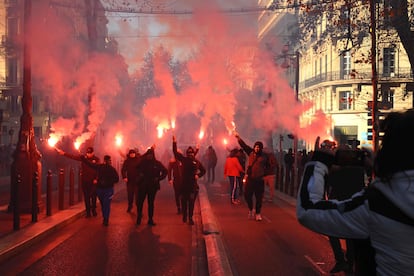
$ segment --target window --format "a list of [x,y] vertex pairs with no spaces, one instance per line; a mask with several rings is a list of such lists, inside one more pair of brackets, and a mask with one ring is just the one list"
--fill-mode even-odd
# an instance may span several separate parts
[[7,20],[7,35],[10,40],[14,42],[18,41],[17,40],[18,30],[18,21],[17,17],[9,17]]
[[13,95],[10,98],[10,104],[12,113],[15,114],[21,112],[21,96],[17,96]]
[[352,103],[353,101],[351,91],[344,91],[339,93],[339,110],[351,110],[352,108]]
[[39,109],[39,98],[38,96],[34,96],[33,94],[32,99],[32,112],[35,114],[40,112]]
[[7,66],[8,67],[7,76],[6,80],[7,84],[12,85],[17,85],[18,83],[17,76],[18,68],[17,63],[17,59],[15,58],[10,58],[6,61],[8,61]]
[[41,138],[42,136],[42,127],[33,127],[34,132],[34,136],[38,138]]
[[351,125],[347,126],[334,126],[334,137],[336,141],[340,144],[349,144],[349,141],[354,139],[357,140],[358,138],[358,126],[354,126]]
[[393,77],[395,72],[395,49],[393,48],[384,48],[383,53],[383,75],[387,77]]
[[351,70],[351,55],[349,51],[345,51],[341,56],[341,72],[340,72],[342,80],[343,79],[349,79]]
[[384,0],[383,8],[384,10],[383,15],[383,27],[390,27],[392,26],[391,21],[391,14],[392,8],[390,4],[390,0]]
[[380,109],[389,109],[393,108],[394,104],[394,89],[388,89],[384,91],[382,91],[382,101]]

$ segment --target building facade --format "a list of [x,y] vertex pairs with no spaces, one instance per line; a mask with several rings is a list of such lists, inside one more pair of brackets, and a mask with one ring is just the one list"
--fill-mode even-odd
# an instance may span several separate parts
[[[23,48],[25,4],[25,0],[1,0],[0,5],[0,33],[1,37],[0,54],[0,145],[7,146],[13,146],[17,141],[18,132],[20,128],[20,117],[22,113],[21,103],[23,92]],[[31,2],[31,21],[47,20],[47,13],[71,19],[71,29],[73,33],[70,36],[73,41],[86,40],[91,51],[104,51],[107,47],[107,22],[104,9],[99,0],[92,1],[70,0],[55,2],[39,0]],[[33,125],[35,138],[39,140],[47,139],[50,131],[50,121],[54,118],[49,97],[45,96],[40,87],[33,82],[31,90],[33,103],[32,108]],[[36,48],[30,50],[36,53]],[[34,77],[36,72],[31,73]],[[59,106],[54,108],[59,110]]]
[[[299,53],[299,88],[298,97],[301,102],[313,102],[313,107],[299,120],[302,126],[309,124],[318,111],[323,111],[330,123],[327,127],[326,134],[342,144],[355,139],[360,141],[361,145],[368,147],[372,146],[371,109],[373,98],[372,64],[374,60],[370,58],[371,47],[373,40],[369,33],[357,32],[348,33],[351,25],[357,22],[361,25],[368,20],[369,25],[368,3],[360,1],[359,6],[355,5],[352,9],[342,9],[338,1],[331,7],[335,10],[329,10],[327,6],[299,5],[279,6],[284,12],[275,13],[275,18],[266,21],[272,21],[272,28],[268,27],[270,23],[259,24],[259,37],[265,44],[268,39],[276,38],[281,43],[290,47],[284,52],[291,54]],[[387,16],[379,16],[387,13],[389,1],[378,1],[375,7],[376,33],[376,53],[375,60],[378,76],[377,90],[378,94],[377,98],[379,119],[389,111],[403,111],[414,106],[413,92],[414,86],[412,68],[404,48],[395,30],[387,22]],[[291,65],[287,71],[287,76],[293,87],[296,71]],[[337,13],[338,21],[328,18],[328,13]],[[340,21],[349,23],[335,26],[330,25]],[[314,144],[301,144],[311,150]],[[269,5],[276,1],[267,1]]]

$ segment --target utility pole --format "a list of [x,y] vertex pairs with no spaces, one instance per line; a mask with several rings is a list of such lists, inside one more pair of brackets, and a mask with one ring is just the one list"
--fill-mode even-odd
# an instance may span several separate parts
[[[34,136],[32,109],[31,80],[31,20],[31,0],[24,0],[24,27],[23,34],[24,38],[23,55],[23,85],[22,108],[22,113],[20,121],[20,129],[18,135],[18,140],[14,154],[11,169],[11,191],[16,191],[14,185],[20,184],[17,195],[19,204],[19,208],[21,212],[32,212],[32,188],[35,172],[40,176],[41,166],[40,160],[41,156],[35,143]],[[11,206],[9,206],[9,210],[14,208],[14,204],[11,199]],[[38,199],[40,199],[40,189],[38,189]],[[17,181],[19,174],[21,181]]]
[[372,136],[373,150],[375,153],[378,149],[379,140],[378,142],[379,132],[378,111],[378,101],[377,103],[378,95],[378,79],[376,57],[377,54],[376,51],[377,44],[376,39],[376,20],[375,15],[376,1],[370,0],[370,13],[371,49],[371,54],[372,76],[373,97],[372,102]]

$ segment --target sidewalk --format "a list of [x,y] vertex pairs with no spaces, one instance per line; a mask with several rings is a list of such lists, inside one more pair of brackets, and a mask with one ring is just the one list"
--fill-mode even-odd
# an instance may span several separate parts
[[[0,192],[2,200],[0,207],[0,263],[17,254],[18,254],[27,247],[43,238],[49,233],[72,222],[73,221],[85,215],[85,209],[83,200],[79,202],[76,200],[74,205],[69,206],[68,194],[64,194],[64,210],[59,210],[58,205],[58,192],[54,190],[52,195],[51,216],[46,216],[46,206],[38,213],[36,222],[32,222],[32,214],[28,213],[24,213],[20,214],[19,224],[20,229],[14,231],[14,215],[12,212],[8,212],[9,203],[5,204],[5,202],[9,202],[9,187],[5,188],[5,185],[10,185],[9,179],[1,178],[0,181]],[[46,195],[42,193],[42,202],[46,205]]]
[[[79,203],[67,209],[57,212],[49,217],[40,215],[38,222],[28,224],[15,231],[0,238],[0,263],[17,254],[18,254],[26,248],[44,237],[49,233],[72,222],[72,221],[85,215],[84,203]],[[30,215],[26,214],[20,219],[27,220]],[[8,226],[12,227],[12,222],[10,222]],[[3,219],[1,225],[5,225]]]

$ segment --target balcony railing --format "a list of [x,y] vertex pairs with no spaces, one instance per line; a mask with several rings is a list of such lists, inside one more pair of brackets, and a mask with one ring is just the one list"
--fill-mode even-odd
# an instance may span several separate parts
[[[365,80],[370,81],[372,73],[370,69],[365,71],[354,72],[350,74],[343,74],[339,71],[334,71],[321,74],[301,82],[300,84],[300,88],[303,89],[325,82],[337,81],[346,80]],[[383,74],[385,73],[378,74],[378,81],[385,80],[412,79],[413,81],[413,74],[411,68],[407,67],[405,68],[401,68],[396,72]]]

